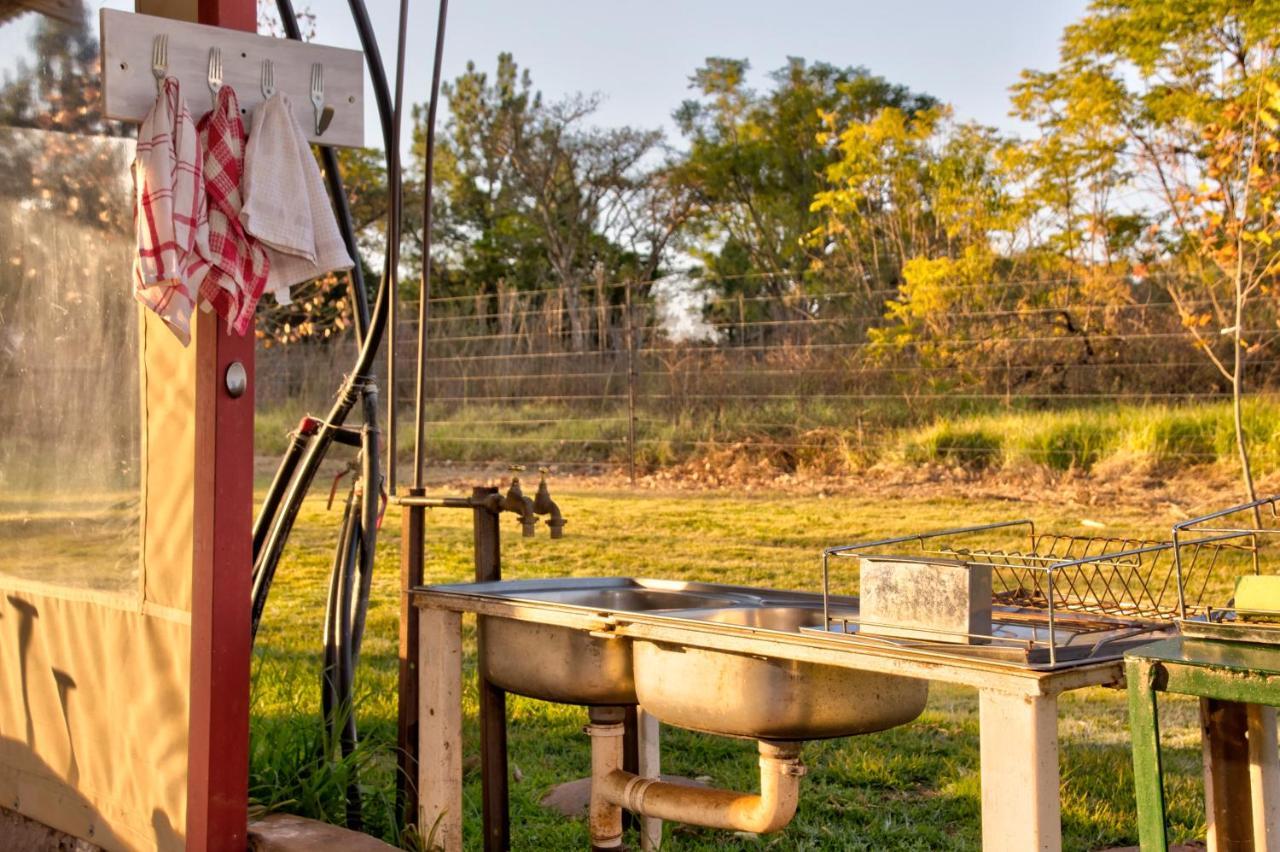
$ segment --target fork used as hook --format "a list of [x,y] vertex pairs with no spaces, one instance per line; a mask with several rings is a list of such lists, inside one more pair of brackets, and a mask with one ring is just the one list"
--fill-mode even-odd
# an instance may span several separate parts
[[262,64],[261,79],[261,91],[264,99],[270,99],[276,92],[273,61],[269,59],[264,59]]
[[223,66],[221,49],[217,47],[210,48],[208,70],[208,84],[212,99],[214,108],[216,108],[218,94],[223,84]]
[[156,80],[157,94],[159,95],[163,90],[165,80],[167,76],[167,66],[168,62],[167,49],[167,34],[159,34],[153,39],[152,73]]
[[314,110],[316,135],[320,135],[320,121],[324,102],[323,65],[319,63],[312,64],[310,97]]

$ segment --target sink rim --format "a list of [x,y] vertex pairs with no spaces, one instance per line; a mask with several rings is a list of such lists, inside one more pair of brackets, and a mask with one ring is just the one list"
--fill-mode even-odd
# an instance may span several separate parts
[[[645,619],[677,620],[687,624],[714,624],[726,628],[740,628],[744,626],[682,615],[702,611],[744,608],[752,609],[793,606],[822,609],[822,594],[815,592],[681,580],[639,577],[563,577],[518,579],[483,582],[442,584],[416,587],[411,592],[486,599],[597,614],[608,614]],[[645,609],[629,609],[559,601],[552,597],[556,592],[622,591],[627,590],[643,591],[648,590],[729,599],[731,604],[715,606],[681,606]],[[853,615],[860,609],[858,597],[833,595],[830,600],[834,607]],[[771,631],[794,636],[795,631]]]

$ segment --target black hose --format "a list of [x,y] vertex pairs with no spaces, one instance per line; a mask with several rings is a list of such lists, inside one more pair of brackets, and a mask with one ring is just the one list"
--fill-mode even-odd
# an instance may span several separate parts
[[[398,256],[400,223],[398,187],[400,183],[399,157],[391,148],[391,103],[379,50],[362,0],[348,0],[370,71],[388,153],[388,183],[392,188],[388,222],[387,258],[370,322],[353,370],[346,378],[334,404],[305,453],[259,554],[255,569],[251,615],[251,635],[255,638],[278,563],[304,498],[333,439],[333,431],[341,426],[367,382],[386,324],[389,295],[397,284],[395,260]],[[292,12],[287,0],[277,0],[285,7],[282,11]],[[397,50],[402,53],[405,47],[402,41]]]
[[289,436],[289,444],[269,487],[263,503],[253,527],[253,541],[252,550],[255,562],[271,523],[275,517],[288,482],[292,478],[299,459],[310,437],[309,433],[301,426]]
[[[327,749],[332,747],[336,730],[341,755],[346,760],[355,752],[357,740],[353,695],[353,667],[351,655],[351,624],[346,616],[351,604],[357,555],[361,536],[357,490],[354,484],[345,504],[342,526],[331,575],[324,627],[324,668],[322,674],[322,702]],[[363,830],[362,805],[357,776],[352,765],[346,791],[346,825],[353,830]]]
[[[379,436],[376,429],[366,424],[362,454],[362,468],[361,479],[363,483],[360,508],[359,568],[359,582],[350,614],[351,654],[351,682],[354,683],[354,671],[358,665],[370,598],[376,552],[377,527],[381,492],[381,480],[378,451]],[[376,393],[370,392],[365,395],[366,417],[376,416],[378,402]]]

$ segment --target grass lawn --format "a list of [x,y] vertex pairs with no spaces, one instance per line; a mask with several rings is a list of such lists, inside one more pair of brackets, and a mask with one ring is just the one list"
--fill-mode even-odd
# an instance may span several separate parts
[[[504,577],[619,575],[690,579],[817,590],[820,552],[825,545],[962,523],[1032,516],[1043,529],[1098,534],[1080,525],[1084,510],[1063,502],[956,497],[786,496],[738,491],[674,494],[552,487],[569,522],[564,540],[521,539],[514,517],[504,516]],[[808,767],[796,820],[776,836],[757,838],[667,824],[665,848],[680,850],[782,849],[787,850],[979,849],[980,845],[977,700],[974,690],[935,685],[924,715],[908,726],[871,736],[807,744],[803,755]],[[339,514],[316,499],[306,507],[269,602],[255,654],[253,794],[261,804],[340,821],[341,768],[317,766],[319,656],[324,598]],[[1064,849],[1094,850],[1137,843],[1125,704],[1120,692],[1093,688],[1063,696],[1060,715]],[[509,701],[513,848],[533,850],[587,848],[586,821],[563,819],[537,804],[551,786],[589,774],[585,710],[512,697]],[[368,829],[389,839],[394,763],[399,515],[390,510],[380,538],[378,570],[357,686],[359,722],[365,742],[359,755]],[[1171,826],[1177,840],[1203,836],[1198,720],[1194,703],[1169,699],[1162,710]],[[752,791],[757,782],[755,745],[664,727],[664,771],[708,778],[717,785]],[[471,572],[470,513],[437,509],[428,515],[428,583],[465,581]],[[1107,521],[1106,534],[1167,534],[1169,519],[1135,509],[1089,510],[1088,519]],[[466,793],[468,848],[479,848],[480,783],[476,761],[470,760]],[[468,755],[477,753],[474,683],[466,703]],[[469,636],[468,666],[474,666],[474,642]]]

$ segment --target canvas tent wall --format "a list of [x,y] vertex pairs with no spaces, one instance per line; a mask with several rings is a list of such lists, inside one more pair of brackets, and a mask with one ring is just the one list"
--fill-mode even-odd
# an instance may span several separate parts
[[[96,2],[75,7],[70,21],[42,14],[33,1],[24,14],[0,14],[0,147],[0,392],[0,581],[0,805],[110,849],[244,849],[247,772],[248,626],[252,465],[252,392],[232,400],[219,380],[232,360],[243,361],[252,380],[252,341],[220,334],[213,316],[199,316],[193,342],[186,350],[130,300],[132,131],[97,119]],[[243,0],[139,3],[139,11],[244,28],[255,26],[255,4]]]

